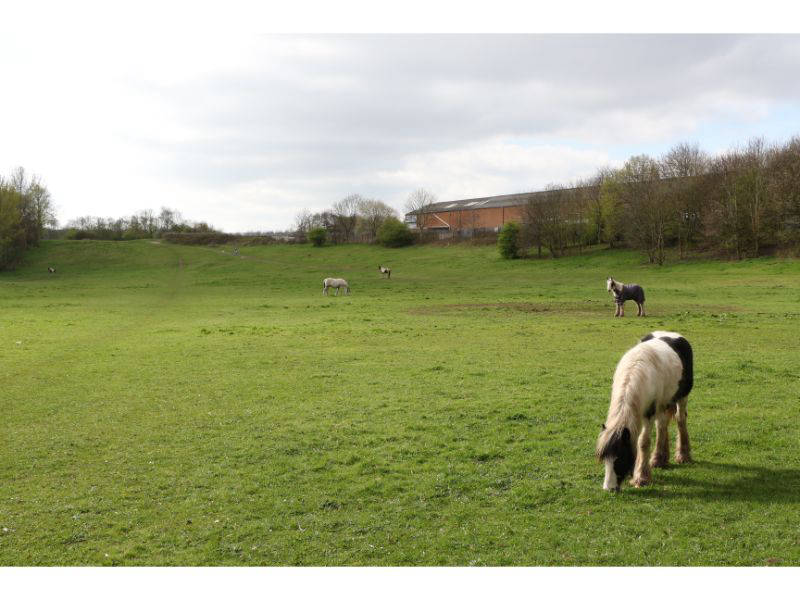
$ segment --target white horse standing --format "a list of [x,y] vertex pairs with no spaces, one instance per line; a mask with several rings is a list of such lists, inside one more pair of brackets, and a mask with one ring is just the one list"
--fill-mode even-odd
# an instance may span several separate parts
[[338,278],[325,278],[323,281],[323,295],[328,295],[328,288],[336,288],[336,296],[338,296],[340,288],[346,288],[344,293],[349,295],[350,291],[349,285],[346,280]]
[[[668,462],[669,447],[668,428],[671,417],[676,415],[679,433],[676,445],[675,462],[682,463],[691,461],[687,422],[687,400],[693,385],[693,354],[689,342],[676,332],[655,331],[642,338],[641,342],[626,352],[618,364],[613,379],[612,396],[607,418],[597,442],[596,451],[597,458],[605,463],[604,490],[618,491],[622,482],[633,472],[632,484],[637,487],[649,484],[651,477],[651,467],[665,467]],[[656,451],[649,462],[651,432],[654,415],[657,423]]]

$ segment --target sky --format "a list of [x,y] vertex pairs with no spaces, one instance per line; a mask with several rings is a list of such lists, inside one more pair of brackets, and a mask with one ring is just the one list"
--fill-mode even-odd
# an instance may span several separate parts
[[227,232],[289,229],[300,210],[322,211],[351,193],[382,200],[402,213],[408,194],[421,187],[446,200],[537,190],[551,183],[570,183],[607,166],[620,166],[632,155],[645,153],[656,157],[680,142],[694,143],[715,154],[760,135],[778,144],[800,133],[800,35],[616,34],[273,34],[233,27],[179,26],[181,15],[174,12],[150,29],[140,14],[129,27],[119,14],[108,28],[85,22],[74,27],[52,27],[44,33],[24,28],[0,35],[0,174],[7,175],[16,165],[40,176],[51,191],[60,225],[82,215],[121,217],[148,208],[173,207],[191,221],[205,221]]

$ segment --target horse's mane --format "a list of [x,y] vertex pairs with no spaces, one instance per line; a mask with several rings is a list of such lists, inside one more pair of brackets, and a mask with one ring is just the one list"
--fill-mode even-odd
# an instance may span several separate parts
[[616,369],[613,382],[611,402],[603,431],[598,439],[597,448],[597,454],[598,460],[610,455],[618,455],[623,430],[628,428],[632,446],[635,448],[635,441],[638,437],[640,428],[641,400],[641,393],[646,375],[646,359],[645,354],[650,351],[645,347],[638,345],[626,353]]
[[609,291],[612,291],[616,293],[621,293],[626,285],[623,282],[616,280],[612,277],[611,280],[611,290]]

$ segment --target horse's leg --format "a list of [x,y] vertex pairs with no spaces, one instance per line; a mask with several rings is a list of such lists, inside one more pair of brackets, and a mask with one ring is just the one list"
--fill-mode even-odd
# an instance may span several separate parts
[[669,462],[669,435],[668,428],[671,417],[674,411],[665,410],[656,417],[656,448],[655,452],[652,456],[650,462],[651,467],[658,468],[662,468],[667,466]]
[[620,317],[624,317],[624,304],[620,304],[619,307],[619,315]]
[[644,305],[639,303],[637,303],[638,314],[636,315],[641,317],[645,316],[644,311]]
[[632,482],[635,487],[641,487],[650,483],[651,477],[651,473],[649,461],[651,435],[653,419],[649,418],[644,420],[644,426],[638,438],[638,449]]
[[684,397],[678,401],[677,415],[678,433],[678,437],[676,445],[676,450],[675,459],[677,463],[686,463],[691,462],[691,455],[687,424],[687,407],[688,397]]

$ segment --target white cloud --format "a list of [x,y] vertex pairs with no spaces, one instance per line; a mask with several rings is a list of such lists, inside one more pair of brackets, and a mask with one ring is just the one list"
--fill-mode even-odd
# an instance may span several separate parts
[[58,204],[62,221],[84,214],[120,216],[147,207],[173,206],[188,216],[230,230],[287,228],[299,209],[321,210],[352,191],[380,198],[400,209],[408,193],[421,185],[445,199],[517,192],[590,175],[619,155],[617,149],[675,143],[721,123],[733,135],[773,117],[777,107],[799,114],[800,36],[260,36],[169,27],[169,19],[159,30],[65,30],[35,40],[26,34],[0,37],[0,68],[7,88],[0,97],[3,142],[0,146],[0,173],[20,165],[43,176]]

